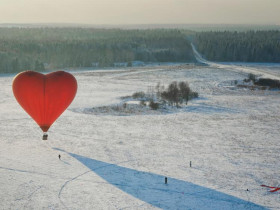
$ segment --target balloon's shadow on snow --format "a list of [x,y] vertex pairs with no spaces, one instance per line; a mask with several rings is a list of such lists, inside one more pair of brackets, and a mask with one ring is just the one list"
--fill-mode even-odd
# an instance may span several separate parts
[[[168,184],[165,184],[165,177],[161,175],[136,170],[104,162],[79,155],[71,153],[66,153],[79,161],[95,173],[114,186],[138,199],[139,199],[156,207],[164,209],[220,209],[221,207],[224,209],[266,209],[263,207],[255,204],[218,191],[197,185],[184,181],[168,177]],[[54,149],[64,151],[55,147]]]

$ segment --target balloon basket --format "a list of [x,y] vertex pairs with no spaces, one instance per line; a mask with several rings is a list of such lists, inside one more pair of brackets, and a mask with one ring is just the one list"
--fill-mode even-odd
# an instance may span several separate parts
[[48,138],[48,134],[44,134],[42,138],[42,140],[47,140]]

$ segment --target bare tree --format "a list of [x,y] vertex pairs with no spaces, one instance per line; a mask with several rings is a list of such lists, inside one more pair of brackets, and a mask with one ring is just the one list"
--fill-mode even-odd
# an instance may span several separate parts
[[188,82],[181,82],[180,81],[179,86],[180,101],[182,104],[184,100],[187,105],[189,98],[191,92]]

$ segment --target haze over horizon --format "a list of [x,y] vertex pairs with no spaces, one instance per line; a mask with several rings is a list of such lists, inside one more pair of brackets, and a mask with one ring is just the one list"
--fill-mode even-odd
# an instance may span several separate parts
[[51,1],[43,0],[1,0],[0,15],[0,23],[17,23],[22,24],[27,23],[62,23],[85,24],[250,24],[273,25],[280,25],[280,0],[237,0],[233,1],[229,0],[140,0],[62,0]]

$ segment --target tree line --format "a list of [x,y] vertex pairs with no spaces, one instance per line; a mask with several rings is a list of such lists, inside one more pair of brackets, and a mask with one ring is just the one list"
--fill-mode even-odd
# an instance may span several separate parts
[[230,62],[280,62],[280,30],[272,30],[270,31],[262,31],[232,32],[227,31],[221,32],[203,32],[195,34],[195,44],[199,52],[207,59],[213,61]]
[[32,70],[41,71],[50,69],[90,67],[94,66],[103,67],[113,67],[115,62],[124,62],[131,63],[132,61],[155,62],[192,62],[195,60],[191,49],[190,43],[186,40],[185,36],[181,31],[173,29],[135,30],[107,29],[73,28],[0,28],[0,73],[19,72],[25,70]]
[[75,28],[0,28],[0,73],[14,73],[26,70],[31,70],[40,71],[65,68],[104,67],[112,67],[117,63],[126,63],[131,66],[132,61],[153,62],[196,62],[191,48],[190,43],[186,37],[191,34],[194,38],[192,40],[197,47],[198,51],[202,53],[207,59],[214,61],[251,62],[280,62],[280,31],[274,30],[274,31],[220,32],[201,32],[197,33],[178,29],[153,29],[141,30],[111,29]]

